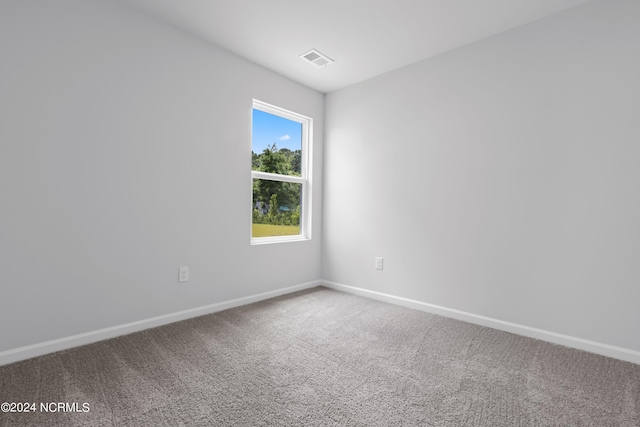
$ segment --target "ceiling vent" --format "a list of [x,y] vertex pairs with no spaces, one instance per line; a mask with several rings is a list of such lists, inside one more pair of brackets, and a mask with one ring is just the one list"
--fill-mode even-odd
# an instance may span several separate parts
[[318,51],[313,49],[299,56],[302,57],[301,58],[313,64],[319,68],[323,68],[335,62],[335,61]]

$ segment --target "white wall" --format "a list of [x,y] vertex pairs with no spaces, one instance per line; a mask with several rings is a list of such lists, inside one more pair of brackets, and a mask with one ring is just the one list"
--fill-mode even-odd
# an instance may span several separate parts
[[[640,2],[633,0],[607,0],[588,4],[327,95],[326,113],[323,278],[337,283],[406,298],[599,343],[640,351],[640,190]],[[374,270],[374,256],[384,256],[385,270]]]
[[[286,79],[227,52],[211,46],[112,1],[56,0],[1,1],[0,11],[0,351],[17,348],[312,281],[320,278],[323,95]],[[315,152],[314,237],[313,241],[250,247],[250,138],[251,102],[253,97],[315,118]],[[177,284],[178,266],[191,266],[191,282]]]

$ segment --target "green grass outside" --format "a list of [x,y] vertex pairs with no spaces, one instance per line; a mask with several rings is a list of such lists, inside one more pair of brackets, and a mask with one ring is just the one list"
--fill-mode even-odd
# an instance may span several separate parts
[[266,224],[252,224],[252,237],[256,238],[257,237],[286,236],[284,235],[296,235],[300,234],[300,226],[286,226]]

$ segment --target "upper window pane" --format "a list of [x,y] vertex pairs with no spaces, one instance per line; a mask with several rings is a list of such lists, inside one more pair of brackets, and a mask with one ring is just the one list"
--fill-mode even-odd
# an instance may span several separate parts
[[273,173],[284,175],[301,176],[302,142],[302,124],[298,122],[262,111],[257,109],[253,109],[252,130],[252,170]]

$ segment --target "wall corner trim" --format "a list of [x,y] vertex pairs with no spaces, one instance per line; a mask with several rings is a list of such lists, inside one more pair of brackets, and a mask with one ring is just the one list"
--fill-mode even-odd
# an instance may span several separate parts
[[0,366],[39,356],[80,346],[155,327],[160,326],[195,317],[213,313],[240,306],[319,286],[323,284],[321,280],[317,280],[262,293],[239,298],[181,311],[138,321],[61,338],[25,346],[0,352]]
[[436,305],[383,293],[324,280],[322,286],[332,289],[402,306],[463,321],[552,343],[609,357],[633,363],[640,365],[640,352],[633,350],[596,342],[517,324],[512,323]]

